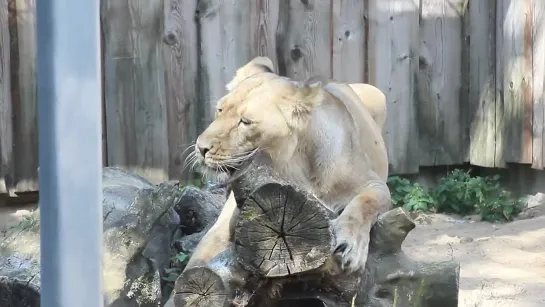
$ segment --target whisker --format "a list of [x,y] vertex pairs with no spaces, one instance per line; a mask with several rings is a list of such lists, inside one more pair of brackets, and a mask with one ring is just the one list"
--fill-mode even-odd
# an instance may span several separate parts
[[183,156],[188,150],[192,149],[194,150],[196,146],[196,144],[192,144],[190,145],[185,149],[184,149],[180,155],[181,156]]

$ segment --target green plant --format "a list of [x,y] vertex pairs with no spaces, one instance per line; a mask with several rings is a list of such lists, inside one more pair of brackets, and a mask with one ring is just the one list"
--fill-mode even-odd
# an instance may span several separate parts
[[397,176],[390,176],[387,181],[391,194],[392,204],[396,207],[401,207],[408,211],[420,211],[427,212],[432,209],[434,202],[433,197],[425,190],[423,186],[417,183],[411,183],[408,179]]
[[435,200],[424,188],[421,184],[414,183],[410,192],[406,194],[403,200],[403,209],[407,211],[417,211],[428,212],[434,210],[434,206]]
[[459,169],[455,169],[443,178],[435,189],[433,195],[437,202],[437,208],[439,212],[456,213],[463,215],[472,214],[479,214],[485,220],[490,221],[509,220],[520,212],[524,203],[524,199],[517,199],[513,198],[510,192],[500,186],[500,175],[488,176],[470,176],[469,173]]
[[412,186],[411,182],[407,179],[399,176],[391,176],[387,178],[387,184],[390,190],[392,202],[393,205],[397,207],[402,205],[405,197],[412,190]]
[[402,207],[408,211],[433,211],[458,214],[462,215],[479,214],[484,220],[489,221],[510,220],[522,211],[525,199],[515,199],[509,191],[501,187],[499,180],[501,176],[472,176],[467,172],[460,169],[455,169],[442,178],[437,186],[429,192],[421,185],[417,183],[411,183],[408,179],[397,176],[389,177],[387,183],[391,191],[392,204],[396,207]]

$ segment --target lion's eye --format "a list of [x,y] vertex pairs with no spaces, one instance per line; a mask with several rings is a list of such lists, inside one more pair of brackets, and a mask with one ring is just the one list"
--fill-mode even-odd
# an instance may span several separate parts
[[219,113],[223,112],[222,111],[221,107],[220,109],[217,109],[218,114]]
[[250,120],[243,118],[241,118],[239,122],[239,126],[241,124],[246,125],[250,125],[252,122]]

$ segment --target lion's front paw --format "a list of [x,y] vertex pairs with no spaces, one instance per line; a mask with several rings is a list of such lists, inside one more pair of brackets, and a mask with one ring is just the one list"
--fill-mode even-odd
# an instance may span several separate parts
[[334,255],[340,263],[342,269],[349,274],[359,270],[363,270],[367,261],[369,240],[369,231],[362,222],[351,217],[347,217],[342,215],[334,220],[334,225],[336,240],[336,247],[334,251]]

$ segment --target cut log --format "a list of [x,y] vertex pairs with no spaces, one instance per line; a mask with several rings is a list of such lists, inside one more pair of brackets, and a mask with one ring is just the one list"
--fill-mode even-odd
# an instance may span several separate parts
[[329,306],[434,306],[439,301],[443,307],[457,306],[459,266],[456,262],[428,263],[416,262],[408,258],[401,249],[402,242],[415,225],[406,212],[398,208],[382,214],[372,229],[367,265],[365,271],[348,275],[341,271],[332,255],[335,244],[335,239],[330,221],[336,216],[309,193],[292,185],[279,177],[273,170],[269,159],[260,155],[235,174],[231,187],[241,211],[235,229],[235,253],[242,266],[266,283],[246,283],[246,288],[254,294],[246,306],[275,305],[274,300],[300,300],[318,299]]
[[236,219],[238,210],[233,195],[229,196],[216,222],[206,233],[197,246],[182,274],[177,278],[174,289],[173,306],[190,306],[197,307],[201,306],[212,307],[218,307],[227,306],[232,303],[232,299],[238,294],[237,290],[244,288],[248,272],[237,262],[232,241],[233,225],[232,219]]
[[335,242],[333,231],[330,221],[334,218],[335,214],[322,205],[318,199],[304,191],[290,184],[275,173],[271,166],[270,159],[263,155],[257,155],[255,159],[234,175],[234,179],[230,185],[241,211],[239,219],[235,228],[235,251],[243,267],[255,274],[264,277],[280,277],[310,271],[318,268],[325,264],[331,257]]
[[267,183],[255,191],[245,202],[241,210],[241,218],[235,230],[236,245],[235,250],[245,268],[264,277],[274,277],[285,276],[315,269],[322,265],[330,258],[334,244],[333,230],[329,222],[332,214],[314,198],[310,197],[290,186],[277,183]]
[[244,281],[247,275],[245,271],[239,266],[235,259],[232,246],[229,246],[205,265],[186,268],[179,278],[176,283],[174,300],[175,306],[185,306],[206,307],[225,306],[234,296],[236,289],[244,287]]
[[230,186],[232,194],[217,222],[200,242],[192,259],[196,264],[186,269],[176,283],[175,306],[257,306],[261,307],[270,306],[360,306],[383,307],[388,306],[453,307],[458,305],[459,264],[454,262],[429,263],[413,261],[400,250],[402,243],[415,224],[401,208],[394,209],[379,216],[371,232],[368,258],[365,270],[351,274],[341,271],[332,255],[335,244],[335,238],[330,221],[336,216],[309,193],[280,178],[273,170],[268,158],[258,155],[254,160],[239,168],[233,176]]
[[407,306],[428,307],[436,306],[449,307],[458,307],[459,264],[452,261],[434,263],[420,262],[413,261],[405,255],[401,249],[401,245],[406,236],[415,226],[413,222],[401,208],[396,208],[381,215],[371,232],[371,240],[368,259],[364,273],[348,275],[339,274],[326,264],[317,269],[281,278],[265,278],[267,283],[258,285],[252,297],[245,306],[280,306],[285,307],[289,301],[305,302],[306,306],[333,306],[346,307],[359,306],[382,307],[390,306],[403,307]]

